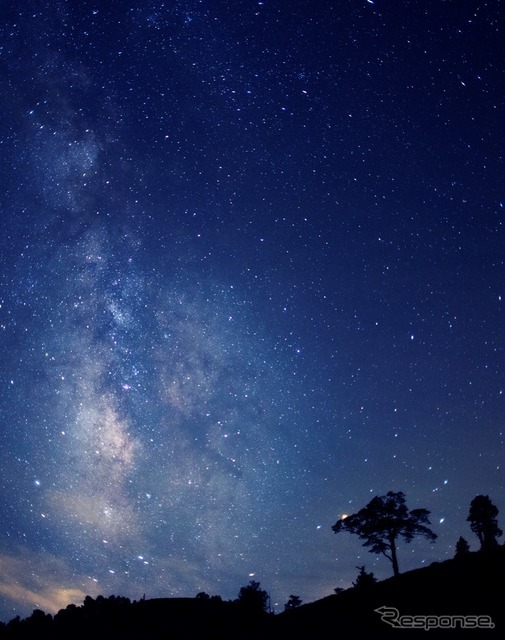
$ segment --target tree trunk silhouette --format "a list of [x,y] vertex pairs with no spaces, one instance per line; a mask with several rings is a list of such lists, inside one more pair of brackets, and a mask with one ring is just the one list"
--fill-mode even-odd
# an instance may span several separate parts
[[390,536],[391,558],[394,575],[395,577],[399,575],[399,568],[396,549],[394,534]]

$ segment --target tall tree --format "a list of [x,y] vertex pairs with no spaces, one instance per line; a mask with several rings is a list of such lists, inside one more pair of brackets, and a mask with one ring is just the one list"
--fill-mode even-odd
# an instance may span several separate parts
[[431,541],[436,540],[437,536],[427,525],[431,524],[428,517],[430,513],[427,509],[417,509],[409,510],[405,503],[405,496],[403,492],[389,492],[384,496],[376,496],[363,508],[355,514],[344,516],[331,527],[335,534],[344,531],[357,535],[364,541],[363,546],[370,547],[370,552],[383,555],[391,561],[395,577],[399,574],[396,544],[399,537],[409,544],[415,536],[421,536]]
[[481,550],[486,550],[494,548],[498,545],[496,538],[501,536],[503,532],[498,526],[497,518],[498,514],[498,510],[487,495],[477,495],[471,502],[467,521],[470,522],[470,528],[477,536],[481,545]]

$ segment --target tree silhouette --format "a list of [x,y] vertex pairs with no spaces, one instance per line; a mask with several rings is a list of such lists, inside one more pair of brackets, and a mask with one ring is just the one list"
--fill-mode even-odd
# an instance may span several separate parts
[[268,593],[260,588],[260,583],[252,579],[247,586],[244,586],[240,589],[237,601],[244,611],[252,615],[259,615],[267,611],[269,597]]
[[496,538],[501,536],[503,532],[498,526],[497,518],[498,510],[487,495],[477,495],[471,502],[467,521],[470,522],[470,528],[477,536],[481,545],[481,550],[486,550],[494,548],[499,545]]
[[470,548],[468,542],[461,536],[460,536],[456,544],[455,551],[455,558],[458,558],[468,554],[470,552]]
[[353,582],[354,588],[361,589],[365,589],[369,587],[377,582],[377,580],[372,572],[366,572],[364,565],[360,567],[356,567],[359,571],[356,581],[357,582]]
[[293,609],[299,607],[302,603],[302,601],[299,596],[295,595],[290,595],[288,601],[285,603],[284,608],[285,611]]
[[408,544],[416,536],[422,536],[431,541],[436,540],[437,536],[427,525],[431,524],[428,517],[430,512],[425,509],[414,509],[409,511],[405,503],[405,496],[403,492],[390,492],[383,496],[376,496],[363,508],[355,514],[343,517],[332,526],[332,530],[336,533],[343,531],[358,535],[360,539],[365,540],[363,546],[370,547],[370,552],[383,555],[391,561],[395,577],[399,574],[399,570],[396,547],[397,539],[401,536]]

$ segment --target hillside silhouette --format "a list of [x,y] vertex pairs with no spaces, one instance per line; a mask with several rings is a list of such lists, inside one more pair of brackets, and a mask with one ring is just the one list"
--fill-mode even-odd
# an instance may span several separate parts
[[[308,604],[294,607],[278,614],[268,613],[264,607],[251,607],[248,598],[225,602],[218,596],[199,595],[194,598],[174,598],[133,601],[119,596],[86,598],[81,606],[70,605],[53,616],[38,610],[24,620],[17,618],[0,627],[0,639],[31,639],[35,638],[109,640],[132,638],[153,639],[158,638],[204,640],[299,638],[316,639],[351,637],[395,638],[402,637],[486,638],[504,637],[505,547],[499,546],[490,550],[466,553],[450,560],[407,572],[380,582],[367,581],[349,589]],[[259,584],[254,583],[240,592],[259,590]],[[421,624],[429,624],[429,634],[422,628]],[[437,625],[457,627],[437,629]],[[462,629],[463,623],[475,628]],[[448,616],[461,616],[457,620]],[[405,625],[412,628],[397,628]]]
[[[282,634],[292,638],[313,638],[360,637],[363,633],[370,637],[405,637],[478,638],[505,637],[504,601],[505,591],[505,547],[501,546],[489,551],[469,552],[457,558],[410,571],[374,584],[362,589],[353,588],[276,616],[275,622]],[[430,627],[429,632],[422,628],[395,628],[384,621],[376,610],[383,607],[397,610],[401,616],[440,616],[430,622],[449,626],[441,629]],[[460,623],[453,621],[454,629],[448,628],[451,623],[447,616],[484,616],[483,622],[487,624],[489,618],[494,628],[462,629]],[[421,625],[422,620],[418,619],[405,622]]]

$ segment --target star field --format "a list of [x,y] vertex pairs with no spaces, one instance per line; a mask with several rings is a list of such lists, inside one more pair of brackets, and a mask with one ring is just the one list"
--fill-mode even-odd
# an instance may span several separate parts
[[409,507],[429,508],[437,544],[416,541],[399,549],[400,571],[451,558],[460,535],[479,548],[466,520],[471,499],[482,492],[504,511],[505,393],[503,310],[505,291],[504,84],[504,20],[498,1],[362,1],[342,2],[191,0],[107,3],[61,0],[48,7],[36,2],[6,2],[0,10],[0,245],[0,517],[0,620],[41,608],[49,613],[97,594],[131,597],[193,596],[202,590],[231,600],[253,576],[270,594],[278,612],[291,593],[308,602],[352,585],[360,563],[383,579],[391,568],[349,536],[335,537],[330,527],[341,514],[361,509],[374,495],[403,490]]

